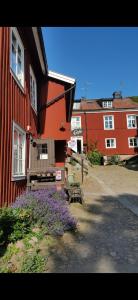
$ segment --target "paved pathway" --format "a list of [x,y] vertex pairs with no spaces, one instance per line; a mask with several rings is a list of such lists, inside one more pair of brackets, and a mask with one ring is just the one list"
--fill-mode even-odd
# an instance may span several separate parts
[[[77,203],[73,203],[69,206],[72,213],[78,220],[78,230],[74,233],[65,233],[63,237],[59,238],[57,245],[54,249],[51,250],[52,255],[50,256],[47,267],[47,272],[63,272],[67,273],[94,272],[103,273],[134,272],[138,272],[138,217],[130,210],[120,203],[120,199],[123,203],[126,198],[130,203],[130,198],[136,207],[136,204],[138,200],[138,181],[137,174],[131,173],[133,178],[128,178],[128,169],[127,171],[123,168],[118,169],[117,167],[108,169],[95,168],[90,171],[89,174],[85,180],[83,187],[85,198],[85,203],[84,207]],[[128,185],[128,181],[131,185],[133,181],[133,187]]]

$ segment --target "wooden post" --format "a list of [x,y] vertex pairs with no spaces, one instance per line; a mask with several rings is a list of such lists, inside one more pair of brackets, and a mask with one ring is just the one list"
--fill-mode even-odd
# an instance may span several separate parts
[[83,158],[81,158],[81,170],[82,182],[83,184]]

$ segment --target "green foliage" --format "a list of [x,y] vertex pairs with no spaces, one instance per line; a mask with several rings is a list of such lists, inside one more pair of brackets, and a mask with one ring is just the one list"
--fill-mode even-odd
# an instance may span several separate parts
[[80,183],[78,182],[73,182],[75,183],[70,183],[70,187],[80,187]]
[[19,248],[16,247],[16,245],[11,243],[11,244],[8,245],[5,255],[2,257],[0,269],[0,273],[12,273],[10,264],[9,264],[11,259],[13,255],[18,253],[19,252]]
[[95,151],[89,151],[87,155],[87,157],[91,164],[96,165],[101,165],[102,155],[98,150],[93,150]]
[[76,164],[76,162],[71,156],[70,160],[70,164],[73,166],[77,165]]
[[10,242],[14,242],[22,238],[30,231],[31,221],[31,211],[27,209],[17,208],[18,209],[8,208],[1,208],[0,211],[0,243],[1,245],[6,244],[10,241]]
[[134,102],[138,103],[138,96],[132,96],[130,97]]
[[27,255],[24,259],[22,264],[21,273],[40,273],[44,272],[45,267],[46,263],[46,259],[39,254],[37,250],[36,252],[32,254],[32,253]]

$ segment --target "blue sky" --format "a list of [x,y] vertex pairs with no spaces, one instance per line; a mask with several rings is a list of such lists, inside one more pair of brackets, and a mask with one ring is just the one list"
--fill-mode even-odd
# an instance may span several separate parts
[[123,97],[127,96],[138,95],[138,27],[44,27],[42,28],[48,64],[48,69],[71,77],[76,78],[77,83],[75,97],[77,99],[84,97],[91,98],[112,97],[112,93],[116,90],[121,90]]

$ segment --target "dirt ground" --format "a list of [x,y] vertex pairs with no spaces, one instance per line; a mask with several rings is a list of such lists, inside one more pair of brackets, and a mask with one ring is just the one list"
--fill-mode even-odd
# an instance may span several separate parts
[[[78,227],[75,233],[67,232],[59,240],[54,251],[53,249],[47,265],[47,272],[78,273],[94,272],[99,273],[138,272],[138,216],[120,202],[125,202],[127,200],[138,207],[138,172],[129,170],[119,166],[96,166],[89,169],[88,175],[85,175],[82,187],[84,194],[85,203],[83,206],[78,203],[70,203],[70,212],[78,219]],[[70,171],[75,173],[76,182],[77,181],[81,180],[81,172],[79,167],[74,167],[70,166]]]

